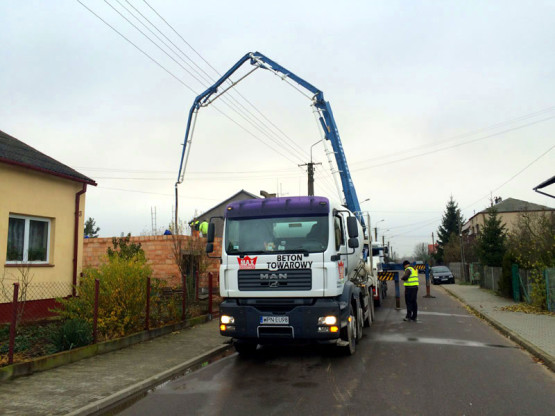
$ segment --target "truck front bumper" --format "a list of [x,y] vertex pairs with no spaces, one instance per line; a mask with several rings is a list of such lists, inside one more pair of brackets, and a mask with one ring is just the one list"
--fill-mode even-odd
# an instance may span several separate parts
[[[259,343],[280,341],[315,341],[324,343],[338,341],[341,327],[346,325],[345,305],[333,298],[299,299],[269,299],[260,298],[256,299],[225,299],[220,306],[220,315],[232,318],[233,323],[219,325],[221,335],[238,339],[255,341]],[[319,317],[334,316],[338,319],[335,324],[329,325],[319,323]]]

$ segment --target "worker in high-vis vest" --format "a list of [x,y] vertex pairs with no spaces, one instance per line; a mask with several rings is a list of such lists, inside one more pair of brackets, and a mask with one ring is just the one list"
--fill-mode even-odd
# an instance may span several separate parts
[[405,270],[404,274],[400,279],[404,281],[405,293],[405,301],[407,309],[407,314],[403,321],[417,322],[417,295],[419,282],[418,277],[418,270],[410,265],[409,261],[404,261],[403,266]]
[[202,237],[206,237],[207,236],[208,228],[209,223],[205,220],[200,224],[199,229],[199,230],[202,235]]

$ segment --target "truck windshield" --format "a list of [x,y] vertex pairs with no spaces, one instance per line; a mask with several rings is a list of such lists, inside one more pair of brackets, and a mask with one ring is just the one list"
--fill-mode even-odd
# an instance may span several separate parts
[[258,254],[276,252],[322,252],[326,250],[328,243],[328,216],[314,216],[306,217],[260,218],[250,219],[230,219],[226,220],[225,245],[227,254]]

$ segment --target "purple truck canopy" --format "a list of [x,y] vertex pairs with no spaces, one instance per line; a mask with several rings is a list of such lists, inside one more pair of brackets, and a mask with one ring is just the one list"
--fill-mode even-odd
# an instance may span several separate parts
[[312,196],[300,196],[296,197],[285,197],[261,199],[252,199],[232,202],[226,206],[226,218],[248,218],[296,216],[317,215],[327,215],[330,211],[330,206],[329,201],[326,197]]

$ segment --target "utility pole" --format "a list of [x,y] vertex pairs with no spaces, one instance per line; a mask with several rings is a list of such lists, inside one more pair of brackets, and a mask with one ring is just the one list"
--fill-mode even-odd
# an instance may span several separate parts
[[315,163],[311,161],[312,162],[305,163],[307,164],[298,165],[299,167],[306,166],[307,166],[308,180],[308,196],[314,196],[314,173],[315,171],[314,166],[317,165],[321,165],[321,163]]
[[459,217],[459,229],[460,241],[461,255],[462,271],[462,275],[463,281],[466,281],[465,262],[464,259],[463,237],[461,227],[461,222]]
[[376,243],[378,241],[377,234],[377,227],[374,227],[375,237]]

